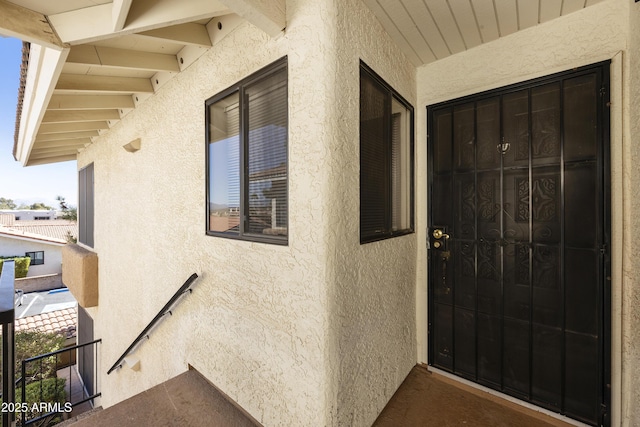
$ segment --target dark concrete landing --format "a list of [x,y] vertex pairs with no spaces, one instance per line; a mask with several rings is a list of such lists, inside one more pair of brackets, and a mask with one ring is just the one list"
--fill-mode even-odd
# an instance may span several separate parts
[[143,392],[104,410],[100,411],[89,417],[81,419],[71,425],[74,427],[143,427],[147,426],[160,427],[210,427],[214,426],[227,427],[255,427],[261,425],[248,414],[236,406],[222,393],[197,372],[192,369],[166,382]]
[[430,372],[424,366],[415,366],[375,422],[373,427],[414,427],[433,426],[444,427],[451,426],[480,427],[548,427],[552,426],[563,427],[572,425],[556,419],[452,380],[442,375]]

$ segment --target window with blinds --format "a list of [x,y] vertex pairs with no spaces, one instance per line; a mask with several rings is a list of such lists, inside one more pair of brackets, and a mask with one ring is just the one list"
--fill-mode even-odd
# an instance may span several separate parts
[[370,242],[413,232],[413,108],[365,64],[361,63],[360,76],[360,243]]
[[207,234],[287,245],[288,229],[288,205],[287,126],[288,118],[287,95],[287,62],[284,58],[206,101],[207,137]]

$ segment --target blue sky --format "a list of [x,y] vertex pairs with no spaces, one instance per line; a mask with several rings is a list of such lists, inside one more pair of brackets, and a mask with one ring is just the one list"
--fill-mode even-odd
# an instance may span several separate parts
[[71,161],[55,164],[24,167],[13,158],[13,151],[16,108],[18,89],[22,42],[19,40],[0,36],[0,187],[0,197],[12,199],[18,204],[25,203],[44,202],[53,207],[58,207],[55,197],[59,195],[64,196],[70,205],[77,206],[77,172],[76,161]]

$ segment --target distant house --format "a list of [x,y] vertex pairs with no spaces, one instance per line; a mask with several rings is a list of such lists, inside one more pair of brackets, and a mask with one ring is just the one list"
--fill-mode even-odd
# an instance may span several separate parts
[[[223,0],[43,1],[13,0],[0,2],[0,33],[25,40],[14,157],[25,166],[77,160],[79,183],[79,244],[66,246],[63,279],[80,303],[78,329],[102,339],[97,366],[102,392],[100,404],[107,408],[193,367],[265,426],[370,426],[416,363],[594,426],[640,426],[640,191],[640,3],[633,0]],[[193,272],[199,275],[192,292],[135,352],[140,369],[107,369]]]
[[57,211],[53,209],[49,210],[0,210],[0,214],[6,214],[13,215],[16,221],[35,220],[41,221],[46,220],[55,220],[57,217]]
[[[8,221],[5,214],[0,219],[4,219],[4,222],[0,222],[0,256],[31,256],[31,261],[27,277],[31,277],[52,274],[60,274],[62,258],[61,249],[68,241],[68,236],[77,237],[77,226],[74,222],[62,220],[41,221],[37,220],[27,221]],[[9,225],[1,225],[7,223]]]
[[66,240],[61,239],[57,239],[4,227],[0,227],[0,256],[27,256],[31,257],[31,261],[27,277],[61,273],[61,265],[62,261],[61,248],[66,244]]

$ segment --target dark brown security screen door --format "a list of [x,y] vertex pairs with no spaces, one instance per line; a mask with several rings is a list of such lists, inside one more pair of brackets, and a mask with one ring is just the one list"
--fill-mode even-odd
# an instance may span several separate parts
[[429,238],[429,356],[431,365],[543,407],[595,425],[606,424],[609,376],[609,283],[604,281],[608,273],[609,224],[608,133],[608,62],[428,108],[430,189]]

